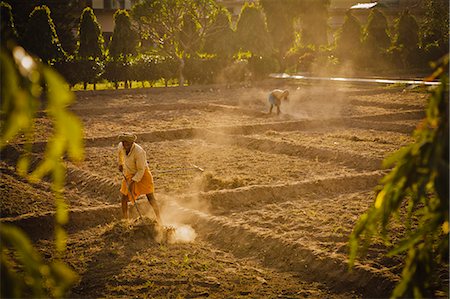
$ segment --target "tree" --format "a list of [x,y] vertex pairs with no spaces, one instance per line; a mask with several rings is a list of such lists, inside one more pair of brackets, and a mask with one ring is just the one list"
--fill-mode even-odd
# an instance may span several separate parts
[[434,74],[428,79],[432,80],[437,76],[441,77],[441,84],[431,96],[426,109],[426,118],[414,133],[416,141],[400,150],[392,156],[383,162],[386,167],[393,166],[391,172],[382,179],[382,188],[378,193],[372,207],[363,215],[359,219],[350,237],[350,264],[353,264],[361,242],[369,243],[374,236],[382,236],[386,241],[390,242],[388,227],[394,215],[399,214],[402,207],[407,207],[406,217],[407,229],[404,239],[397,242],[389,254],[394,255],[407,251],[401,280],[393,292],[393,297],[415,298],[434,297],[432,285],[436,278],[436,270],[445,263],[448,269],[449,254],[449,124],[448,53]]
[[28,26],[23,37],[23,42],[24,46],[28,51],[41,58],[46,63],[50,63],[51,61],[65,59],[66,54],[62,48],[57,35],[54,24],[51,18],[49,8],[46,6],[37,6],[30,15]]
[[361,25],[358,19],[354,17],[349,9],[345,15],[344,21],[336,39],[336,56],[342,61],[348,60],[353,61],[356,59],[358,50],[361,46]]
[[281,0],[277,1],[269,0],[261,0],[260,3],[266,17],[268,31],[273,45],[274,55],[277,59],[280,65],[283,65],[284,59],[288,51],[292,46],[295,40],[295,36],[294,21],[298,16],[297,10],[293,6],[293,0]]
[[[1,78],[1,95],[2,103],[1,108],[2,120],[0,138],[0,149],[4,149],[17,135],[24,134],[28,142],[23,154],[17,162],[17,172],[33,181],[37,180],[50,173],[52,174],[52,189],[55,195],[55,238],[56,258],[49,262],[44,261],[25,233],[14,225],[1,223],[0,236],[0,244],[1,286],[0,294],[2,298],[21,298],[25,297],[46,298],[62,298],[77,279],[77,275],[61,260],[66,246],[66,234],[63,227],[68,221],[68,215],[67,206],[62,195],[64,184],[65,169],[63,163],[63,157],[67,156],[70,160],[77,161],[83,159],[82,131],[80,122],[76,116],[67,110],[67,106],[76,98],[68,89],[63,79],[49,67],[35,60],[22,48],[8,43],[2,44],[0,54]],[[43,160],[31,171],[30,155],[33,138],[34,116],[40,106],[40,100],[45,96],[47,105],[45,111],[53,122],[54,132],[47,145]]]
[[205,51],[208,53],[214,54],[227,60],[231,58],[236,51],[235,40],[235,33],[231,27],[231,17],[229,12],[225,8],[221,8],[218,14],[213,27],[215,30],[211,30],[210,34],[206,36],[203,49]]
[[396,35],[394,40],[395,47],[398,52],[403,65],[405,67],[409,65],[417,65],[419,60],[419,26],[415,18],[406,9],[401,15],[395,22]]
[[97,59],[103,58],[104,52],[104,40],[102,35],[100,26],[93,11],[91,7],[86,7],[83,11],[81,17],[79,25],[78,36],[79,38],[77,52],[77,56],[82,59]]
[[87,82],[94,82],[94,90],[96,87],[96,81],[101,73],[102,66],[101,64],[104,57],[104,40],[102,35],[100,26],[93,11],[89,6],[83,10],[80,20],[78,37],[79,35],[78,47],[76,52],[77,62],[76,64],[79,71],[79,81],[83,81],[85,90],[87,87]]
[[183,15],[182,21],[182,25],[181,30],[179,33],[179,39],[187,57],[188,57],[195,53],[199,48],[201,40],[200,33],[197,29],[197,26],[192,16],[188,13]]
[[271,52],[270,38],[267,29],[267,25],[261,7],[257,6],[253,3],[249,4],[247,1],[242,8],[237,23],[236,28],[237,42],[242,52],[249,51],[251,55],[264,56]]
[[368,22],[366,27],[364,31],[363,44],[363,49],[364,55],[361,56],[362,61],[359,62],[371,66],[382,66],[384,61],[383,57],[387,50],[390,46],[391,42],[390,38],[388,34],[388,25],[387,20],[385,16],[381,11],[377,9],[373,9],[369,15]]
[[422,28],[422,47],[429,52],[427,56],[429,60],[435,60],[449,52],[449,2],[446,0],[427,0],[422,2],[426,10]]
[[[179,82],[180,86],[184,86],[184,79],[183,72],[186,56],[191,53],[201,45],[201,40],[205,38],[212,30],[219,8],[214,0],[191,0],[187,1],[175,0],[144,0],[137,3],[132,10],[132,15],[139,25],[142,36],[147,36],[166,56],[177,58],[179,63]],[[191,22],[196,25],[194,31],[194,27]]]
[[348,10],[345,17],[344,22],[337,37],[336,42],[336,55],[339,59],[343,61],[347,60],[354,61],[357,56],[357,49],[359,49],[361,45],[361,36],[362,28],[360,23],[358,19],[352,15],[350,10]]
[[27,0],[3,0],[10,4],[12,8],[16,27],[20,38],[22,37],[28,25],[28,19],[30,14],[36,6],[40,6],[44,5],[48,7],[52,13],[52,17],[62,48],[68,53],[72,54],[76,47],[74,34],[78,23],[79,16],[82,10],[80,7],[82,7],[84,0],[66,0],[62,1],[56,0],[35,0],[31,1]]
[[328,0],[308,0],[303,2],[302,8],[302,12],[300,16],[301,32],[301,41],[304,46],[312,45],[315,47],[328,44],[327,31],[328,8],[330,1]]
[[14,23],[14,21],[12,13],[12,9],[10,5],[4,2],[0,2],[0,19],[1,25],[0,40],[1,44],[5,44],[7,40],[12,40],[17,42],[18,38],[18,36]]
[[401,15],[396,24],[396,28],[397,34],[395,42],[398,46],[402,45],[406,48],[417,48],[419,44],[419,27],[417,22],[415,18],[410,14],[408,10],[405,10]]
[[130,16],[126,10],[117,10],[114,15],[115,25],[114,30],[111,41],[109,47],[109,54],[113,59],[117,59],[121,57],[125,58],[131,55],[136,54],[136,48],[138,43],[137,34],[133,28],[132,28]]

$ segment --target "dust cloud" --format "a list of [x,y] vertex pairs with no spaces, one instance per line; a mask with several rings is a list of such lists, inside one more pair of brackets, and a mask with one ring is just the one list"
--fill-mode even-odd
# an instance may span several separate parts
[[193,242],[197,236],[197,234],[195,231],[191,226],[187,225],[182,225],[180,226],[174,226],[175,228],[175,233],[173,239],[174,243],[186,243]]

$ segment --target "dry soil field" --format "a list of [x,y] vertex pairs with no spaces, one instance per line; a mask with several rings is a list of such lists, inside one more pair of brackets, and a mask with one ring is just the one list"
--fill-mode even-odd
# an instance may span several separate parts
[[[423,115],[428,94],[398,87],[301,84],[297,82],[271,80],[252,86],[213,86],[77,92],[77,102],[71,108],[84,123],[86,159],[77,165],[67,162],[66,197],[70,210],[68,248],[65,259],[79,274],[80,279],[68,295],[74,298],[337,298],[388,297],[403,267],[397,258],[385,258],[385,247],[376,243],[350,273],[347,268],[348,237],[357,219],[373,202],[375,187],[386,172],[380,165],[383,158],[413,140],[411,134]],[[145,150],[156,185],[156,196],[161,207],[163,221],[178,228],[172,244],[154,242],[150,229],[138,222],[120,221],[119,185],[120,179],[116,163],[117,135],[123,131],[134,132]],[[46,259],[53,257],[52,232],[54,206],[49,182],[31,184],[17,175],[13,167],[20,147],[9,146],[1,155],[1,220],[14,223],[27,230]],[[289,102],[282,104],[280,116],[268,114],[267,94],[273,88],[288,88],[291,93]],[[52,130],[49,120],[42,113],[37,120],[34,156],[39,159],[45,142]],[[145,199],[139,199],[139,206],[151,219],[154,215]],[[204,168],[204,173],[194,169],[179,170],[194,165]],[[447,297],[447,291],[437,291],[436,297]],[[448,277],[448,270],[442,273],[442,279]],[[446,284],[437,282],[437,289]]]

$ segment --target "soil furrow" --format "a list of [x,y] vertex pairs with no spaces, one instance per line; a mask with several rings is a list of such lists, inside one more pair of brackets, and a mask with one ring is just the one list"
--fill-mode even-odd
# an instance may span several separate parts
[[179,207],[184,214],[190,214],[196,221],[195,229],[210,242],[223,250],[231,252],[238,257],[245,258],[254,258],[260,261],[264,266],[273,267],[282,271],[295,272],[303,279],[307,281],[320,281],[335,292],[349,292],[357,290],[363,297],[387,297],[391,292],[398,277],[394,275],[385,269],[373,269],[365,265],[356,265],[353,271],[349,272],[347,260],[339,258],[334,254],[330,254],[304,245],[300,242],[294,242],[277,235],[272,231],[266,231],[247,225],[235,224],[226,217],[222,216],[212,216],[195,210]]
[[[68,211],[70,221],[63,227],[70,233],[84,230],[97,225],[103,225],[121,218],[119,205],[106,205],[89,208],[79,209],[71,209]],[[20,228],[25,231],[32,241],[36,241],[42,239],[48,239],[52,237],[54,232],[55,218],[55,212],[47,212],[39,214],[27,214],[15,217],[2,218],[0,224],[12,224]]]
[[[381,177],[380,171],[352,176],[344,176],[312,181],[306,181],[295,184],[286,184],[271,186],[254,186],[235,189],[206,192],[176,198],[186,207],[201,207],[215,214],[227,214],[240,211],[244,211],[250,208],[255,209],[271,203],[279,203],[299,197],[313,200],[339,193],[344,194],[373,189]],[[103,196],[104,201],[115,205],[102,205],[90,208],[80,209],[70,209],[69,215],[70,221],[67,228],[70,232],[101,224],[105,224],[120,217],[120,211],[119,200],[110,200],[111,196]],[[51,230],[53,226],[54,212],[25,215],[17,217],[2,218],[2,221],[15,224],[27,231],[31,231],[33,237],[37,239],[46,238],[51,235]],[[84,196],[88,197],[94,195],[101,196],[97,185],[99,185],[98,178],[92,176],[88,177],[89,185],[85,189],[79,190]],[[103,187],[105,194],[114,193],[118,199],[118,185],[112,186],[108,184]],[[142,213],[146,214],[150,207],[145,199],[137,201]],[[174,199],[161,194],[163,209]],[[69,176],[76,180],[82,177],[81,172],[71,171]],[[138,217],[134,208],[130,207],[131,216]]]
[[423,110],[423,105],[416,104],[400,103],[386,103],[369,101],[351,99],[348,105],[357,106],[379,107],[386,109],[399,110]]
[[300,157],[321,162],[330,162],[358,170],[376,170],[381,168],[382,160],[354,153],[347,152],[340,150],[334,150],[310,146],[305,146],[298,144],[291,144],[287,142],[274,141],[270,140],[263,140],[242,136],[235,136],[230,140],[227,136],[213,131],[205,130],[204,137],[209,141],[210,141],[222,144],[231,144],[244,147],[248,149],[275,154],[280,154]]
[[[325,127],[354,127],[369,128],[374,130],[387,131],[391,131],[408,133],[412,132],[413,127],[409,125],[385,123],[396,121],[421,119],[424,115],[422,111],[408,111],[404,112],[352,117],[346,119],[340,118],[334,118],[323,120],[302,120],[273,122],[248,125],[217,127],[208,127],[207,130],[229,134],[234,134],[245,135],[261,133],[268,130],[281,131],[295,131],[299,130],[303,131],[312,130]],[[199,128],[180,128],[136,134],[141,141],[146,142],[156,142],[166,140],[191,139],[195,137],[201,137],[203,129]],[[117,136],[104,136],[100,137],[85,138],[84,143],[86,147],[101,146],[110,146],[117,143]],[[33,152],[43,152],[47,146],[47,141],[37,141],[32,143],[32,148]],[[9,156],[11,146],[23,148],[25,144],[19,142],[14,145],[6,146],[2,151],[2,156]]]
[[330,196],[334,194],[343,194],[374,189],[382,177],[382,172],[376,171],[353,175],[346,175],[315,180],[307,180],[292,184],[268,185],[264,186],[260,185],[256,186],[251,186],[228,190],[213,191],[190,196],[180,197],[181,202],[188,207],[207,206],[209,211],[215,214],[223,214],[257,208],[270,203],[278,203],[293,199],[299,196],[313,200],[318,198]]

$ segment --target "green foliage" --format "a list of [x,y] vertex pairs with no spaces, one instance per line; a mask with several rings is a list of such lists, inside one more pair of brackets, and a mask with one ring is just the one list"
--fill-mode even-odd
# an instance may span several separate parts
[[397,33],[396,41],[395,41],[398,46],[402,45],[406,48],[418,48],[419,42],[419,26],[414,16],[410,15],[409,11],[404,11],[398,19],[395,26]]
[[384,50],[385,50],[390,46],[391,42],[390,38],[388,34],[388,25],[387,20],[384,14],[378,9],[373,9],[369,16],[367,26],[365,29],[365,33],[364,42],[369,55],[370,52],[379,53]]
[[358,19],[352,15],[350,9],[346,14],[344,21],[336,41],[336,55],[340,60],[344,61],[346,60],[355,61],[358,55],[357,51],[361,46],[361,36],[362,28],[360,23]]
[[164,79],[166,87],[168,85],[168,81],[173,79],[177,77],[178,69],[179,71],[179,66],[178,59],[168,56],[164,57],[161,57],[161,58],[157,60],[156,69],[157,67],[157,73],[161,75],[161,77]]
[[179,39],[181,47],[187,55],[191,55],[195,53],[199,47],[201,39],[200,37],[200,33],[197,28],[197,26],[192,16],[187,12],[183,17],[181,30],[179,33]]
[[57,35],[53,21],[50,15],[50,9],[46,6],[37,6],[30,15],[29,22],[23,37],[23,43],[26,50],[41,58],[43,62],[48,63],[54,60],[59,60],[65,58],[66,54],[62,48]]
[[222,8],[219,12],[215,21],[213,28],[207,36],[206,36],[203,50],[209,53],[215,54],[222,58],[226,60],[230,59],[237,50],[234,41],[235,33],[231,27],[230,13],[226,9]]
[[[44,263],[41,257],[33,247],[30,241],[21,230],[14,226],[6,224],[1,224],[1,232],[0,236],[1,246],[1,255],[0,259],[1,265],[1,281],[2,287],[1,294],[2,298],[21,298],[28,296],[42,298],[46,297],[63,298],[67,291],[76,280],[77,276],[67,265],[58,260],[54,260],[48,264]],[[16,255],[12,255],[13,252],[20,253]]]
[[443,55],[449,51],[449,2],[445,0],[425,0],[424,3],[426,11],[422,28],[422,44],[424,48],[427,45],[436,43],[441,52],[437,54]]
[[277,60],[276,60],[272,58],[257,56],[253,56],[248,59],[248,67],[254,79],[259,80],[267,77],[270,73],[274,73],[279,71],[279,66]]
[[121,57],[125,58],[132,55],[136,54],[136,50],[138,43],[138,37],[136,32],[132,27],[130,17],[126,10],[117,10],[114,15],[115,25],[114,30],[111,41],[109,47],[109,56],[116,60]]
[[246,3],[242,8],[237,22],[236,33],[238,45],[241,51],[250,51],[252,55],[263,56],[271,52],[270,38],[267,29],[267,25],[261,7],[257,6],[253,3],[252,4]]
[[102,35],[100,26],[93,11],[89,6],[83,10],[80,21],[78,33],[79,33],[79,39],[78,43],[77,56],[82,59],[90,59],[103,58],[104,50],[104,40]]
[[300,21],[302,29],[301,28],[302,45],[307,46],[312,45],[316,47],[323,45],[327,45],[328,41],[327,34],[327,25],[329,0],[317,0],[313,1],[305,1],[304,6],[304,10],[301,16]]
[[394,46],[390,50],[393,56],[393,65],[395,65],[395,62],[401,62],[401,67],[406,68],[410,66],[418,66],[422,63],[420,57],[422,53],[421,49],[419,47],[419,26],[415,18],[408,11],[404,11],[399,18],[395,20],[395,27],[396,35],[394,39]]
[[176,54],[179,47],[179,42],[176,38],[182,29],[183,17],[187,10],[187,7],[180,1],[176,0],[162,1],[163,0],[155,1],[145,0],[137,3],[132,9],[132,16],[140,26],[141,34],[147,37],[161,49],[167,53]]
[[131,66],[133,70],[132,69],[131,76],[130,80],[141,81],[150,81],[152,85],[154,81],[158,81],[162,76],[158,69],[158,65],[159,61],[158,57],[147,55],[141,55],[134,59]]
[[[102,74],[104,65],[103,61],[104,55],[104,40],[102,35],[100,26],[93,11],[89,6],[83,10],[80,20],[78,32],[79,32],[79,36],[78,47],[76,53],[76,60],[68,63],[73,66],[76,71],[74,76],[67,76],[70,78],[75,79],[69,83],[72,83],[84,82],[84,89],[86,89],[88,83],[93,83],[95,88],[95,84]],[[64,71],[62,72],[66,73],[68,72]],[[73,73],[69,71],[71,75]]]
[[54,22],[58,37],[63,49],[68,53],[72,54],[75,49],[75,39],[74,32],[79,21],[79,16],[81,12],[80,6],[81,2],[80,0],[66,0],[62,1],[48,0],[31,1],[21,0],[3,0],[11,5],[15,24],[19,37],[22,38],[28,26],[29,15],[37,5],[45,5],[50,9],[53,22]]
[[187,59],[185,69],[186,78],[192,83],[198,83],[202,84],[213,83],[222,68],[222,62],[216,57],[200,58],[197,56]]
[[15,27],[12,13],[12,9],[10,5],[4,2],[0,2],[0,20],[1,24],[0,33],[0,43],[3,44],[7,42],[5,41],[12,40],[17,41],[18,39],[18,35]]
[[268,30],[273,47],[274,54],[277,58],[280,65],[283,63],[283,59],[295,41],[294,19],[298,16],[295,9],[292,9],[292,1],[288,1],[284,0],[280,1],[266,0],[261,0],[260,2],[266,17]]
[[60,73],[70,86],[73,86],[78,83],[83,82],[84,86],[84,89],[86,89],[88,83],[97,83],[101,77],[104,70],[104,63],[98,59],[77,59],[71,55],[67,60],[56,62],[52,66]]
[[[45,264],[32,247],[30,242],[23,232],[10,225],[2,225],[0,232],[2,297],[21,297],[25,296],[40,297],[62,297],[76,279],[76,274],[59,260],[66,247],[66,234],[62,226],[68,222],[68,215],[67,206],[62,196],[65,174],[62,158],[66,155],[73,160],[81,160],[83,156],[82,131],[80,122],[66,107],[75,99],[61,77],[47,66],[35,61],[23,48],[15,46],[8,49],[3,44],[0,55],[2,75],[1,80],[1,110],[2,114],[0,148],[13,141],[18,134],[24,134],[29,142],[25,148],[26,152],[20,157],[17,163],[17,170],[19,174],[26,176],[33,181],[38,180],[48,173],[52,174],[52,189],[55,195],[56,210],[55,219],[55,243],[57,258],[49,264]],[[43,160],[30,172],[31,163],[29,153],[33,139],[34,115],[42,104],[40,99],[46,99],[46,104],[45,110],[53,124],[54,132],[47,144]]]
[[192,0],[188,1],[174,0],[143,0],[134,5],[132,11],[132,15],[138,24],[141,31],[141,35],[149,38],[167,57],[179,58],[179,74],[180,84],[183,85],[184,79],[183,75],[184,59],[187,53],[193,53],[200,46],[200,42],[212,29],[218,10],[218,6],[214,0]]
[[110,60],[106,62],[103,78],[116,83],[116,88],[118,88],[118,82],[123,81],[127,81],[134,76],[132,76],[132,71],[131,62],[127,60]]
[[[441,84],[430,97],[426,112],[426,118],[414,133],[416,141],[400,150],[383,162],[385,167],[393,166],[391,172],[382,179],[382,188],[378,193],[373,206],[358,221],[350,237],[350,265],[353,265],[361,242],[368,244],[374,236],[381,236],[388,240],[388,226],[393,216],[398,213],[401,206],[407,206],[407,230],[405,238],[397,243],[389,254],[394,255],[407,251],[407,255],[401,281],[394,290],[393,297],[433,297],[432,284],[436,280],[435,272],[438,267],[448,263],[449,237],[448,221],[449,221],[449,122],[448,54],[431,79],[439,75],[441,79]],[[411,225],[414,218],[417,222],[416,226]]]
[[361,68],[369,68],[376,71],[382,71],[388,68],[388,63],[389,59],[388,55],[388,51],[391,45],[391,41],[388,32],[388,23],[384,14],[379,9],[373,9],[369,15],[367,26],[364,29],[361,49],[357,65]]

